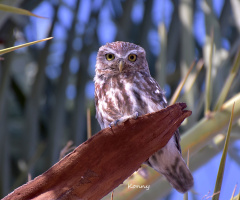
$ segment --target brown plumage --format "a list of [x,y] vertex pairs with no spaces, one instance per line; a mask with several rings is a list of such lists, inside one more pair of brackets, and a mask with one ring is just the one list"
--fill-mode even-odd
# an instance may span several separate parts
[[[155,80],[151,77],[147,63],[145,50],[141,46],[126,42],[113,42],[100,47],[97,57],[96,69],[95,70],[96,74],[94,79],[95,83],[95,93],[96,117],[102,129],[107,127],[110,125],[115,125],[129,118],[135,117],[160,110],[167,106],[167,102],[163,91]],[[151,156],[146,163],[157,171],[163,174],[172,185],[176,189],[180,192],[187,192],[193,185],[193,178],[181,155],[181,148],[179,142],[179,133],[177,130],[175,134],[170,140],[166,146]]]

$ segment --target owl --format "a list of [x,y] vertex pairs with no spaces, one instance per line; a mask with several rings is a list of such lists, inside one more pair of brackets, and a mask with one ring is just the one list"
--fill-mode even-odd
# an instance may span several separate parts
[[[132,43],[118,41],[116,42],[108,43],[100,48],[97,55],[94,80],[95,84],[95,95],[96,117],[102,129],[119,124],[129,118],[136,118],[142,115],[160,110],[164,108],[168,105],[163,91],[155,79],[151,77],[146,57],[145,50],[141,47]],[[165,147],[153,154],[145,163],[166,177],[173,187],[180,192],[183,193],[189,190],[193,185],[193,178],[190,171],[182,157],[180,143],[179,145],[180,136],[177,130]]]

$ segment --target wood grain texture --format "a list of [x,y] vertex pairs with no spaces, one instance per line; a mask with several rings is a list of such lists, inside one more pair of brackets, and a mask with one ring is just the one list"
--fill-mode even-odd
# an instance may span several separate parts
[[182,103],[178,103],[157,112],[138,117],[137,119],[130,119],[119,125],[111,128],[107,128],[102,130],[85,142],[77,147],[74,151],[67,155],[47,171],[33,180],[21,186],[8,195],[2,200],[23,200],[32,199],[37,200],[58,199],[62,200],[69,199],[73,200],[78,199],[100,199],[106,195],[119,185],[134,172],[138,169],[143,162],[147,160],[149,156],[166,145],[169,140],[185,118],[191,115],[191,111],[184,110],[186,104]]

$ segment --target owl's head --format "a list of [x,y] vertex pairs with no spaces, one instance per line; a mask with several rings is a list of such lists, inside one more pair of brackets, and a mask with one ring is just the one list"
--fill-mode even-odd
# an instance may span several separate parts
[[113,75],[117,74],[126,73],[142,72],[149,73],[148,63],[147,63],[145,50],[141,47],[132,43],[126,42],[118,41],[116,42],[108,43],[100,48],[98,52],[96,66],[96,74],[99,75]]

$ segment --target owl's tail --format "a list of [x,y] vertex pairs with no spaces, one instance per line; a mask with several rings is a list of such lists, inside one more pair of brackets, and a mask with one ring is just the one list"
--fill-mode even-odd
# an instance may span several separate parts
[[180,152],[179,152],[175,146],[174,150],[169,143],[166,146],[154,154],[150,157],[147,163],[148,164],[157,171],[164,175],[166,178],[171,184],[175,189],[182,193],[186,192],[193,186],[194,182],[192,175],[190,171],[182,157]]

